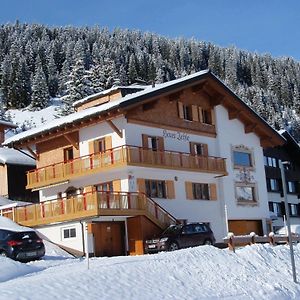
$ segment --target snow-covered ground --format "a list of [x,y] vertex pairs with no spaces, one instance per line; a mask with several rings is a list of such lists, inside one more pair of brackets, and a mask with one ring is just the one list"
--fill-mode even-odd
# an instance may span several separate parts
[[[254,245],[243,248],[234,253],[226,249],[221,250],[211,246],[206,246],[152,255],[106,258],[91,258],[89,271],[85,260],[72,258],[61,250],[46,242],[47,251],[44,260],[24,264],[12,261],[6,258],[0,258],[1,271],[0,276],[0,299],[20,299],[24,300],[45,299],[102,299],[123,299],[152,299],[285,299],[300,299],[300,284],[293,283],[289,259],[289,248],[285,246]],[[300,277],[300,245],[295,247],[296,265]]]
[[[46,122],[51,121],[58,117],[59,111],[62,105],[62,101],[58,98],[54,98],[49,102],[49,106],[39,111],[31,111],[27,108],[23,109],[12,109],[8,110],[5,114],[12,122],[18,126],[18,131],[23,130],[36,127]],[[8,131],[5,138],[11,137],[14,133],[12,131]]]

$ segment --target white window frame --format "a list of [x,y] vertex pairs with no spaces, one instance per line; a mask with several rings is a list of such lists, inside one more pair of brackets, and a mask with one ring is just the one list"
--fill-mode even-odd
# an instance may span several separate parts
[[[246,184],[242,182],[236,182],[235,185],[235,199],[236,197],[237,204],[248,205],[258,205],[258,200],[257,185],[254,183]],[[237,189],[240,188],[251,188],[252,194],[252,200],[242,199],[238,199],[239,195]]]
[[[76,239],[77,237],[77,231],[75,226],[71,226],[73,227],[65,227],[61,228],[61,240],[69,240]],[[75,236],[64,237],[66,236],[64,234],[66,230],[70,231],[69,232],[69,235],[71,235],[71,230],[75,230]]]

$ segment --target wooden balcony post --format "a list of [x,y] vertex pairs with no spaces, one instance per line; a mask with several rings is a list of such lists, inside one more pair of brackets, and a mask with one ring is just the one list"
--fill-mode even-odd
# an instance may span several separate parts
[[106,195],[107,209],[111,208],[110,207],[110,196],[108,192],[106,192]]
[[42,214],[42,218],[45,218],[45,212],[44,203],[45,202],[41,203]]
[[60,199],[61,203],[61,214],[64,214],[64,202],[62,198]]
[[113,150],[110,150],[110,155],[111,165],[115,164],[114,163],[114,154]]
[[229,250],[233,250],[231,251],[235,252],[234,235],[234,234],[229,234],[228,239],[228,244]]
[[127,195],[128,209],[131,209],[131,193],[128,193]]
[[84,206],[84,210],[87,210],[87,204],[86,193],[83,194]]

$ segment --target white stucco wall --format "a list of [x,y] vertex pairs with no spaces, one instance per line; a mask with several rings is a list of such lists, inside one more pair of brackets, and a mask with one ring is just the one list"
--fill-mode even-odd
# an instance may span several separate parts
[[[268,200],[263,157],[263,150],[260,144],[260,139],[256,134],[252,133],[245,134],[244,128],[244,124],[237,119],[229,120],[227,110],[222,106],[220,105],[215,108],[216,113],[217,127],[217,139],[220,156],[227,158],[227,164],[228,176],[221,178],[219,183],[223,186],[224,194],[224,204],[226,203],[228,211],[228,219],[237,220],[247,219],[251,220],[269,218]],[[234,182],[239,180],[239,170],[233,168],[232,153],[232,147],[242,145],[250,149],[253,153],[255,167],[251,174],[253,178],[252,182],[256,184],[258,198],[257,205],[253,206],[249,205],[239,205],[236,200]]]
[[[46,237],[49,240],[54,243],[82,252],[84,251],[82,230],[82,226],[80,222],[69,222],[71,223],[54,224],[42,227],[36,228],[36,230]],[[63,229],[74,228],[76,229],[76,236],[77,237],[64,239],[63,234]]]
[[[152,136],[157,136],[164,137],[164,146],[165,150],[175,151],[182,152],[190,153],[190,142],[203,143],[208,144],[208,152],[210,156],[218,156],[218,150],[216,146],[216,138],[186,133],[179,131],[169,130],[147,126],[137,124],[127,123],[125,130],[126,130],[126,144],[131,145],[142,146],[142,134],[146,134]],[[176,137],[170,137],[170,134],[174,134]],[[184,134],[187,138],[187,139],[183,137]]]

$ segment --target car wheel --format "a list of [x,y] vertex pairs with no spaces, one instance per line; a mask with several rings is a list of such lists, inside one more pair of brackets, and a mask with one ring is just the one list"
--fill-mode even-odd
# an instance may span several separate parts
[[168,250],[170,251],[174,251],[179,249],[179,247],[177,243],[176,242],[172,242],[169,247]]
[[208,239],[204,241],[203,245],[212,245],[212,241],[209,239]]
[[3,252],[0,252],[0,256],[4,257],[8,257],[7,253],[5,251],[1,251]]

